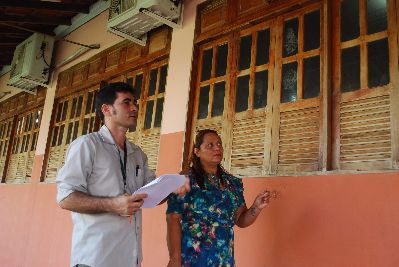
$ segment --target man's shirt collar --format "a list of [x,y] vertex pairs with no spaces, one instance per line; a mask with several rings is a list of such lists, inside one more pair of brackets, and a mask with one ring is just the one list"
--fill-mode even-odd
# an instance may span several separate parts
[[[101,139],[103,142],[108,144],[115,145],[117,146],[115,141],[110,131],[106,125],[105,124],[100,128],[99,132]],[[134,150],[138,148],[138,146],[128,141],[126,137],[126,143],[125,143],[127,147],[127,154],[130,154],[134,152]]]

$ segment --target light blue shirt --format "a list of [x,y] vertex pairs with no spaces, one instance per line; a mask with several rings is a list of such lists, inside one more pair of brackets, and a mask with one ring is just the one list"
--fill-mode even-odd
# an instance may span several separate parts
[[[71,266],[78,264],[84,264],[94,267],[112,267],[140,266],[142,259],[141,235],[142,217],[141,211],[135,213],[130,224],[128,218],[109,213],[97,214],[87,214],[72,212],[73,230],[72,239]],[[82,192],[92,196],[105,197],[113,197],[124,194],[124,185],[120,162],[120,156],[123,162],[124,152],[116,144],[110,132],[105,125],[99,131],[78,138],[69,146],[66,156],[65,165],[60,169],[56,180],[58,192],[57,197],[58,203],[75,191]],[[148,168],[147,157],[139,147],[127,141],[127,160],[126,173],[127,193],[131,193],[156,178],[154,172]]]

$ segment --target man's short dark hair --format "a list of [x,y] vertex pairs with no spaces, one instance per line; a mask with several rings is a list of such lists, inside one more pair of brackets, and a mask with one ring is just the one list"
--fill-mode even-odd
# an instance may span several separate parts
[[124,93],[130,93],[135,96],[135,91],[133,87],[130,85],[126,83],[122,82],[117,82],[115,83],[111,83],[104,86],[100,88],[96,95],[96,111],[101,120],[104,122],[104,115],[101,110],[102,105],[105,104],[110,105],[114,104],[115,101],[117,97],[117,93],[123,92]]

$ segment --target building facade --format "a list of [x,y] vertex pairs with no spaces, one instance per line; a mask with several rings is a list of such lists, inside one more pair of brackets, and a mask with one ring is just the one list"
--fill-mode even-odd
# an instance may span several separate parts
[[[246,202],[249,206],[257,194],[264,189],[274,191],[276,196],[251,228],[235,229],[235,255],[237,266],[397,266],[399,259],[395,249],[399,246],[399,214],[396,207],[399,200],[399,60],[399,0],[272,0],[215,0],[209,1],[193,0],[184,2],[183,28],[172,30],[165,26],[152,31],[144,47],[123,39],[106,31],[107,11],[101,14],[70,34],[67,38],[82,43],[100,43],[101,49],[91,51],[54,70],[49,88],[39,88],[36,95],[19,93],[0,102],[0,173],[2,177],[0,188],[0,263],[5,266],[66,266],[69,262],[72,226],[69,212],[60,209],[55,202],[56,188],[54,181],[69,144],[78,136],[97,130],[101,124],[94,111],[94,97],[102,82],[125,81],[136,89],[139,102],[138,128],[127,135],[129,139],[142,147],[149,157],[149,164],[158,174],[175,173],[186,167],[195,134],[198,129],[213,128],[221,134],[225,151],[223,165],[227,170],[243,178]],[[165,209],[164,205],[143,211],[143,266],[166,266],[168,260]],[[54,57],[55,67],[78,49],[70,43],[57,42]],[[8,76],[0,77],[0,86],[5,87]]]

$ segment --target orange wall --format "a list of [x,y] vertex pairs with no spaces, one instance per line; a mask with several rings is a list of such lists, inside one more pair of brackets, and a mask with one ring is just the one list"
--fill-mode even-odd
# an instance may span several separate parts
[[257,222],[250,228],[237,231],[236,256],[238,266],[277,266],[281,267],[302,266],[310,267],[330,266],[351,267],[360,266],[364,267],[371,266],[378,267],[399,266],[399,255],[397,251],[399,244],[399,196],[398,192],[399,184],[399,173],[380,174],[336,175],[295,177],[278,177],[267,179],[244,179],[247,203],[253,200],[256,193],[264,187],[277,190],[281,194],[263,213]]
[[[399,173],[374,174],[340,174],[288,177],[258,178],[245,178],[244,182],[246,202],[250,205],[258,192],[265,188],[278,191],[278,196],[263,212],[253,226],[245,229],[236,229],[236,256],[237,266],[302,267],[346,267],[380,267],[399,266],[399,256],[396,251],[399,246],[399,193]],[[0,266],[19,267],[67,266],[69,262],[72,226],[69,212],[59,209],[55,202],[55,184],[38,183],[42,157],[37,155],[31,184],[0,184]],[[143,267],[166,266],[168,259],[167,253],[165,212],[166,204],[154,209],[145,210],[143,221],[143,242],[144,256]],[[181,163],[183,132],[161,135],[158,169],[158,173],[177,172]]]
[[[265,188],[277,190],[280,194],[261,215],[254,225],[245,229],[236,229],[236,254],[237,266],[276,266],[280,267],[303,266],[335,266],[377,266],[399,266],[399,256],[397,252],[399,245],[399,195],[396,190],[399,186],[399,173],[394,173],[382,174],[335,175],[317,176],[244,179],[245,195],[248,204],[251,204],[257,192]],[[0,227],[0,265],[9,267],[26,266],[68,266],[71,234],[71,221],[69,213],[58,208],[55,203],[55,184],[2,185],[0,187]],[[167,259],[165,209],[165,205],[144,212],[143,240],[144,246],[144,267],[166,266]]]
[[12,267],[35,266],[67,266],[69,262],[71,220],[68,212],[66,212],[57,207],[55,203],[55,184],[34,184],[6,185],[2,184],[0,187],[0,212],[1,216],[0,223],[0,265]]
[[[255,224],[248,228],[236,230],[236,256],[237,266],[300,267],[348,266],[381,267],[399,266],[399,256],[396,251],[399,246],[399,196],[396,192],[399,187],[399,173],[376,174],[337,174],[306,176],[244,179],[245,197],[249,206],[258,192],[266,188],[279,191],[279,195],[261,215]],[[31,184],[0,184],[0,266],[15,267],[27,267],[68,266],[70,250],[72,225],[69,212],[59,209],[55,202],[56,189],[54,184],[38,183],[42,165],[56,83],[48,91],[33,171]],[[172,40],[170,68],[174,75],[168,75],[168,83],[166,92],[158,166],[158,174],[179,171],[182,157],[189,85],[189,71],[191,67],[192,44],[184,39],[194,31],[195,6],[204,0],[192,0],[186,2],[185,11],[189,19],[184,19],[185,25],[181,31],[174,30]],[[166,266],[167,260],[165,209],[165,205],[144,211],[143,225],[144,267]],[[119,41],[117,37],[106,34],[104,25],[106,18],[105,12],[69,36],[73,40],[86,43],[99,42],[103,50]],[[56,57],[56,62],[71,54],[77,48],[63,43]],[[91,51],[63,68],[67,68],[99,51]],[[187,44],[183,52],[177,44]]]

